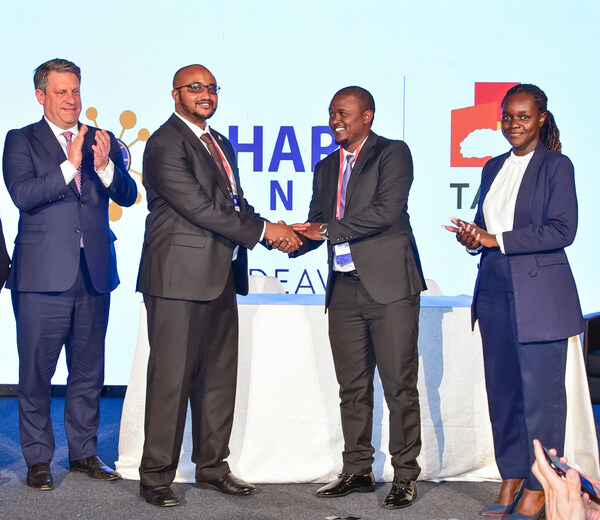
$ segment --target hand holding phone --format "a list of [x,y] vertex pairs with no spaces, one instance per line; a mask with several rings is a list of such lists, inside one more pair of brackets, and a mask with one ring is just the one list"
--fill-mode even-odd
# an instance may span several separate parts
[[[562,462],[559,457],[552,455],[546,447],[542,446],[543,451],[550,466],[557,474],[564,478],[565,478],[567,471],[574,468]],[[586,478],[578,472],[581,485],[582,493],[586,493],[589,495],[589,499],[597,504],[600,504],[600,498],[596,493],[592,483]]]

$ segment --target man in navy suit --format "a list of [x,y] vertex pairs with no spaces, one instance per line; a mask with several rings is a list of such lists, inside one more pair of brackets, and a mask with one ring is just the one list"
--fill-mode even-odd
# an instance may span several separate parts
[[108,210],[109,198],[122,206],[131,206],[136,200],[137,186],[128,174],[116,139],[106,131],[78,124],[81,108],[79,67],[67,60],[54,59],[39,65],[34,74],[37,101],[44,106],[44,119],[23,128],[9,131],[6,137],[3,160],[4,180],[13,201],[20,211],[18,230],[7,288],[11,289],[17,328],[17,342],[19,357],[19,418],[22,449],[28,467],[27,484],[35,489],[52,489],[53,481],[49,465],[54,452],[54,439],[50,416],[51,382],[63,344],[69,372],[65,400],[65,426],[68,442],[71,471],[85,473],[97,480],[114,480],[120,478],[118,473],[104,465],[97,455],[97,430],[99,419],[99,401],[104,379],[104,348],[111,292],[119,283],[114,245],[115,237],[109,227]]

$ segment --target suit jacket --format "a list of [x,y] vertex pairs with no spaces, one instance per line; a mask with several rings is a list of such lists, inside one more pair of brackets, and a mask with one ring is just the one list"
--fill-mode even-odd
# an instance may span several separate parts
[[235,211],[226,183],[210,154],[200,140],[175,113],[148,139],[143,160],[143,182],[147,192],[149,214],[146,220],[146,228],[137,285],[137,290],[145,294],[167,298],[197,301],[212,301],[221,294],[226,284],[235,247],[240,245],[234,267],[237,293],[244,294],[248,293],[247,248],[253,248],[259,240],[264,226],[263,221],[243,197],[233,147],[225,137],[211,128],[212,135],[216,139],[232,167],[240,202],[240,212]]
[[0,222],[0,291],[7,279],[9,271],[10,265],[10,258],[7,251],[1,221]]
[[[509,260],[513,282],[518,335],[519,342],[553,341],[571,337],[583,331],[584,324],[575,283],[564,248],[572,243],[576,234],[578,215],[573,166],[569,158],[559,153],[551,151],[540,141],[525,171],[516,201],[513,230],[503,233],[505,252]],[[491,185],[509,154],[505,153],[488,161],[482,170],[481,193],[475,222],[485,229],[482,206]],[[475,289],[472,310],[472,323],[477,319],[476,308],[478,278]]]
[[112,134],[110,155],[115,167],[114,179],[107,189],[94,171],[92,146],[95,142],[96,128],[90,127],[84,139],[82,165],[82,191],[80,195],[74,181],[66,185],[59,165],[67,158],[46,120],[38,122],[23,128],[9,131],[6,137],[3,159],[4,180],[13,201],[20,211],[18,230],[7,287],[18,291],[61,292],[70,288],[76,280],[80,259],[80,229],[83,233],[87,263],[94,287],[100,294],[112,291],[119,284],[114,244],[115,236],[109,227],[108,208],[110,198],[122,206],[130,206],[136,201],[137,191],[135,181],[128,175],[118,143]]
[[[333,269],[333,246],[348,241],[358,275],[372,298],[379,303],[386,304],[418,293],[426,288],[415,240],[412,231],[407,210],[407,201],[413,178],[412,158],[408,147],[404,142],[391,140],[370,132],[355,163],[347,188],[344,217],[336,220],[336,209],[339,173],[339,149],[319,162],[315,167],[312,198],[308,218],[309,222],[324,222],[328,224],[328,256],[330,276]],[[318,246],[323,242],[306,240],[294,257]],[[326,307],[330,300],[333,279],[329,276],[326,293]]]

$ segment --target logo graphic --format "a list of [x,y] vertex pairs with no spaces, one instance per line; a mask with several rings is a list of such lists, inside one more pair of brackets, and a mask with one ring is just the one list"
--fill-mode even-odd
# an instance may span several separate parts
[[519,82],[500,83],[476,82],[474,86],[474,106],[459,109],[451,110],[451,148],[450,167],[482,167],[491,157],[507,151],[507,144],[500,131],[501,111],[501,102],[508,89],[515,85]]
[[[139,141],[144,142],[148,140],[150,136],[150,132],[145,128],[139,129],[137,138],[127,145],[122,139],[125,131],[135,127],[137,120],[135,113],[129,110],[126,110],[121,113],[119,120],[122,127],[120,135],[116,139],[121,149],[124,161],[128,171],[137,175],[142,179],[142,173],[131,169],[132,156],[130,149],[133,145]],[[116,221],[120,219],[123,213],[122,207],[112,200],[109,205],[109,220]],[[95,124],[94,126],[99,127],[96,120],[98,113],[96,108],[91,107],[86,110],[86,117]],[[138,189],[136,204],[141,201],[141,195]]]

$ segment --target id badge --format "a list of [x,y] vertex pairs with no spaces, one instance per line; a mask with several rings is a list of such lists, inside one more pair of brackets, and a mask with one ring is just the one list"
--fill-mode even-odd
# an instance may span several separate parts
[[238,212],[240,212],[240,206],[239,199],[237,195],[232,193],[231,196],[235,209]]
[[352,258],[350,248],[348,242],[342,244],[334,246],[335,260],[335,264],[340,267],[342,267],[352,263]]

